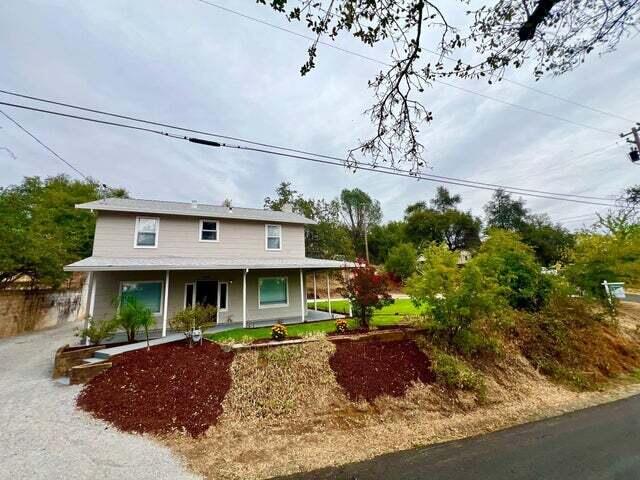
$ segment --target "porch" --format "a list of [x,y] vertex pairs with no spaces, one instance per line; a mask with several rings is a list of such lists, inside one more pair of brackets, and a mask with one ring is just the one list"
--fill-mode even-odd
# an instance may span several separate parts
[[318,259],[248,260],[242,265],[233,260],[193,259],[179,257],[143,258],[109,258],[91,257],[66,267],[68,271],[89,271],[89,301],[87,307],[87,317],[91,319],[111,318],[115,315],[123,295],[132,296],[148,306],[156,319],[156,326],[153,332],[155,338],[167,337],[170,331],[170,319],[179,311],[197,304],[210,305],[217,307],[216,330],[242,327],[247,328],[272,325],[278,321],[289,323],[326,320],[335,317],[328,313],[312,311],[308,308],[306,291],[307,285],[306,276],[311,273],[315,289],[316,281],[329,282],[329,272],[345,267],[345,262]]

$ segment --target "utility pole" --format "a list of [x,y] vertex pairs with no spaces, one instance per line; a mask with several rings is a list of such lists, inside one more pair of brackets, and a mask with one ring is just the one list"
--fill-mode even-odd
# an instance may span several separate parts
[[636,126],[632,127],[630,132],[620,134],[620,138],[624,138],[628,136],[632,136],[633,140],[627,139],[627,142],[633,145],[630,152],[629,151],[629,156],[632,162],[635,163],[640,161],[640,138],[639,129],[636,127],[640,125],[640,123],[636,123]]
[[368,227],[366,218],[365,216],[364,225],[364,234],[365,252],[367,264],[371,263],[370,262],[369,260],[368,239]]

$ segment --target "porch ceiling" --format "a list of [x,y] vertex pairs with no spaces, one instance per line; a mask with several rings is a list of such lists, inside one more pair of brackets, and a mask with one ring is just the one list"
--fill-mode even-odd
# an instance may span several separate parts
[[355,266],[354,262],[308,258],[293,259],[266,258],[246,259],[248,258],[235,259],[180,257],[165,256],[140,258],[124,257],[98,257],[92,256],[66,266],[65,271],[125,271],[154,270],[201,270],[268,269],[335,269]]

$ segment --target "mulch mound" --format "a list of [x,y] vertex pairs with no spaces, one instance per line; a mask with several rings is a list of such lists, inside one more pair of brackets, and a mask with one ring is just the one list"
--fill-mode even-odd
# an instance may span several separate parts
[[130,352],[114,358],[112,367],[96,377],[84,387],[77,400],[77,406],[99,418],[112,423],[121,430],[139,433],[168,433],[174,431],[185,431],[194,437],[202,434],[215,423],[222,412],[222,402],[231,385],[230,368],[234,354],[230,352],[225,352],[215,343],[206,341],[201,345],[194,345],[191,349],[186,342],[173,343]]
[[417,346],[413,341],[407,340],[382,342],[378,341],[347,341],[335,342],[336,351],[329,361],[331,367],[335,374],[337,382],[345,391],[352,401],[366,400],[370,402],[381,395],[388,395],[398,397],[403,396],[413,382],[431,383],[435,382],[435,376],[431,369],[431,364],[428,358]]

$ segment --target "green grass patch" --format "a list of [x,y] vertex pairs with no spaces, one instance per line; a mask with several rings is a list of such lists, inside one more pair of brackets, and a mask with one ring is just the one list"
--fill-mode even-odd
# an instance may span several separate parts
[[[396,299],[393,303],[384,307],[379,310],[375,310],[372,321],[372,326],[378,326],[393,325],[401,322],[405,316],[414,316],[420,313],[419,309],[412,303],[410,299]],[[348,314],[349,310],[348,300],[336,300],[331,302],[332,310],[335,313]],[[319,310],[328,311],[328,301],[319,301],[317,304]],[[313,303],[309,302],[308,308],[313,309]]]

